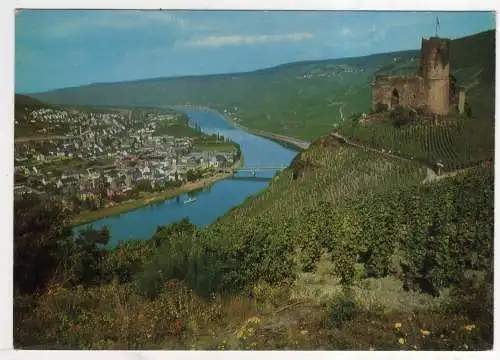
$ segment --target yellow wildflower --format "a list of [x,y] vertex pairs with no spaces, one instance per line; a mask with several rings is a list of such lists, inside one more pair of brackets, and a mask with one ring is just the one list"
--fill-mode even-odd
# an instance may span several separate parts
[[430,335],[430,331],[424,329],[420,329],[421,334],[425,337],[426,336]]
[[475,329],[475,325],[473,324],[469,324],[471,325],[466,325],[465,328],[467,331],[473,331],[471,330]]
[[402,323],[398,322],[394,324],[394,328],[396,329],[400,329],[402,327]]
[[403,345],[404,344],[406,343],[406,340],[403,338],[399,338],[398,342]]

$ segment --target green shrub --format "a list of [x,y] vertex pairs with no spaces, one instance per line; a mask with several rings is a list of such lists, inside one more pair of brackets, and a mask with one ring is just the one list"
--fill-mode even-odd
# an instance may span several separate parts
[[361,308],[355,299],[348,291],[334,298],[327,306],[324,321],[326,328],[342,328],[345,324],[353,319],[360,314]]
[[124,243],[119,242],[116,248],[109,252],[103,260],[102,264],[103,272],[107,275],[108,279],[115,278],[121,283],[131,282],[136,274],[141,271],[144,265],[151,257],[155,249],[154,242],[150,240],[132,240]]

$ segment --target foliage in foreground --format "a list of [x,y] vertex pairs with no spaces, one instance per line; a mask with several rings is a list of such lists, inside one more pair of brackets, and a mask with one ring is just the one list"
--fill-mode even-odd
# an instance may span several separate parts
[[[276,349],[331,350],[485,350],[491,348],[492,341],[493,321],[469,317],[460,307],[447,306],[439,310],[400,311],[386,308],[368,309],[360,305],[355,299],[341,295],[322,303],[305,298],[300,303],[289,298],[288,286],[263,286],[269,290],[252,299],[244,295],[236,296],[217,296],[211,300],[200,298],[181,282],[169,281],[164,286],[160,296],[153,300],[145,299],[137,295],[130,284],[120,285],[113,283],[99,287],[67,289],[59,286],[50,287],[48,291],[36,299],[35,310],[23,319],[21,325],[16,330],[16,347],[44,349],[149,349],[272,350]],[[468,301],[477,309],[484,300],[481,294],[470,294]],[[456,296],[455,301],[463,303],[462,298]],[[253,287],[256,294],[259,288]]]

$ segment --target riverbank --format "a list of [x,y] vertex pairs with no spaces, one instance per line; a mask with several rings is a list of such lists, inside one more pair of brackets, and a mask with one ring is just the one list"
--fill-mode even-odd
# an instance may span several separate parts
[[232,125],[237,128],[248,133],[268,139],[273,141],[284,147],[289,148],[293,150],[300,151],[308,148],[311,143],[307,141],[273,133],[255,129],[251,129],[246,127],[238,122],[230,116],[219,111],[215,109],[203,106],[191,105],[176,105],[171,108],[181,108],[199,110],[210,112],[214,112],[223,118]]
[[[102,208],[97,210],[81,212],[74,217],[73,218],[70,225],[73,227],[82,225],[108,217],[117,215],[154,204],[155,203],[162,202],[191,191],[200,189],[213,184],[221,180],[232,177],[232,173],[220,173],[213,176],[201,179],[197,181],[186,183],[180,187],[162,192],[152,193],[148,193],[138,199],[131,199],[112,207]],[[241,155],[240,159],[233,165],[232,169],[235,170],[241,168],[244,162],[243,155]]]

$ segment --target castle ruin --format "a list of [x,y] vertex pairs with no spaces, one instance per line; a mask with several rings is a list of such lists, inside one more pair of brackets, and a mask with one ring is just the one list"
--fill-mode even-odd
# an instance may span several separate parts
[[376,110],[378,106],[385,105],[390,111],[397,106],[419,108],[426,108],[431,113],[437,115],[443,115],[448,114],[450,106],[450,67],[449,58],[450,40],[437,37],[432,37],[428,39],[422,39],[420,62],[420,70],[418,75],[410,76],[401,76],[377,75],[372,86],[372,110]]

